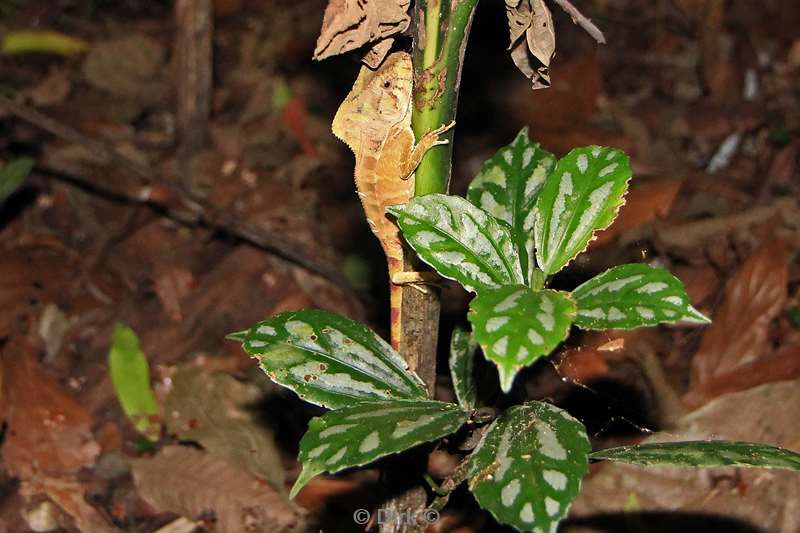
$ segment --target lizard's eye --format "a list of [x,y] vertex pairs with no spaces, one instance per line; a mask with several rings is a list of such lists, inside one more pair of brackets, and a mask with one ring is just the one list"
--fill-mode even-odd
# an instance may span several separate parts
[[383,87],[388,89],[391,85],[391,82],[387,80],[383,83]]

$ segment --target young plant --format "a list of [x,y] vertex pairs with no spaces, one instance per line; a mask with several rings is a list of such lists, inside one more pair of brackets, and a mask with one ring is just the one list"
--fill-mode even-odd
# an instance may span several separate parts
[[471,332],[456,330],[452,341],[450,365],[458,405],[431,400],[423,384],[396,351],[366,326],[329,312],[312,309],[283,313],[232,335],[274,381],[293,390],[305,400],[333,410],[312,420],[299,448],[302,471],[292,489],[292,497],[314,476],[368,464],[382,457],[451,435],[465,425],[481,438],[475,448],[438,490],[440,497],[431,506],[442,508],[448,493],[466,479],[478,503],[500,522],[524,531],[553,532],[576,497],[590,460],[610,460],[644,465],[708,467],[730,465],[800,470],[800,454],[764,445],[721,441],[646,444],[592,452],[584,425],[563,410],[546,402],[532,401],[511,407],[491,420],[478,406],[476,359],[479,348],[498,369],[502,390],[509,391],[519,370],[551,354],[568,335],[572,326],[588,330],[626,329],[672,322],[707,323],[708,319],[691,306],[683,284],[668,271],[643,264],[622,265],[607,270],[569,292],[546,288],[550,279],[588,246],[595,232],[610,225],[624,201],[631,173],[628,157],[617,149],[593,146],[574,149],[559,160],[529,139],[526,129],[488,160],[471,184],[466,198],[441,194],[424,195],[388,209],[416,254],[445,278],[452,279],[476,295],[470,305]]

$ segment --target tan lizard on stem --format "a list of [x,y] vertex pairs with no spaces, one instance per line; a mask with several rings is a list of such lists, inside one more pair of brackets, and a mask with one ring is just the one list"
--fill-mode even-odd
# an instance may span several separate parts
[[406,203],[414,194],[413,172],[429,148],[449,142],[439,139],[439,135],[453,127],[454,122],[428,132],[416,143],[411,125],[413,76],[411,56],[405,52],[395,52],[388,56],[377,70],[362,67],[354,86],[336,113],[332,126],[333,133],[350,147],[355,155],[355,183],[370,227],[380,242],[387,258],[390,281],[391,337],[392,345],[396,350],[400,346],[402,314],[402,284],[420,282],[419,274],[403,272],[403,247],[397,227],[386,215],[386,206]]

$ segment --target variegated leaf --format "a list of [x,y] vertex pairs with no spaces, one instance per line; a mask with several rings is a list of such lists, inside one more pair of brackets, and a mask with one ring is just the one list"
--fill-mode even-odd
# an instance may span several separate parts
[[538,358],[549,355],[554,348],[567,337],[575,315],[575,304],[567,293],[551,290],[535,291],[526,286],[512,285],[481,292],[470,304],[471,311],[468,317],[473,326],[473,331],[487,358],[498,366],[502,390],[509,391],[519,369],[532,363]]
[[552,154],[540,148],[539,144],[530,141],[527,127],[522,129],[514,140],[485,162],[480,171],[470,184],[467,195],[469,201],[495,217],[505,221],[512,227],[512,235],[526,282],[530,279],[529,271],[535,267],[534,241],[533,237],[534,217],[534,207],[537,196],[548,174],[552,171],[556,160]]
[[472,333],[456,326],[453,332],[451,342],[449,363],[453,385],[459,405],[468,410],[474,409],[477,405],[477,377],[475,373],[479,345],[473,338]]
[[572,502],[579,492],[581,482],[588,470],[588,454],[591,448],[584,426],[565,411],[547,403],[533,401],[509,409],[494,421],[469,459],[469,486],[479,504],[490,512],[499,522],[513,526],[520,530],[547,533],[555,532],[559,521],[566,515]]
[[548,275],[557,272],[587,247],[595,231],[607,227],[615,218],[619,208],[623,203],[631,173],[628,157],[620,150],[595,146],[573,149],[556,164],[554,171],[548,177],[537,199],[534,232],[537,249],[536,256],[539,267]]
[[461,197],[439,194],[432,194],[413,198],[408,204],[389,207],[387,211],[396,216],[398,224],[405,238],[421,259],[433,267],[443,277],[457,281],[469,291],[477,292],[483,289],[524,282],[518,255],[513,243],[510,227]]
[[591,460],[608,460],[646,466],[699,467],[716,467],[729,466],[783,469],[800,471],[800,454],[792,451],[763,444],[731,441],[689,441],[677,442],[652,443],[599,450],[590,454]]
[[645,264],[630,264],[614,267],[585,282],[573,291],[572,295],[578,306],[575,324],[584,329],[604,330],[609,329],[628,329],[668,322],[685,321],[699,323],[709,323],[709,319],[692,307],[682,282],[666,270],[649,266]]
[[260,366],[273,381],[293,390],[306,401],[330,408],[345,407],[358,401],[371,400],[424,399],[428,397],[422,380],[409,370],[407,364],[397,352],[374,332],[362,324],[332,313],[320,310],[309,309],[279,314],[271,319],[257,324],[248,330],[231,335],[232,339],[241,341],[246,352],[259,360]]
[[290,497],[294,497],[314,476],[324,472],[334,473],[351,467],[364,465],[384,456],[406,450],[419,444],[440,438],[456,431],[468,419],[468,413],[453,404],[428,400],[417,401],[407,400],[364,402],[332,411],[311,420],[307,431],[300,443],[299,461],[302,465],[302,471],[291,490]]

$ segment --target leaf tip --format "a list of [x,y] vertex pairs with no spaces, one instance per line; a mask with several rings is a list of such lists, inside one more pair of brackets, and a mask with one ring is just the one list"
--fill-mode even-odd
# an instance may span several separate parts
[[241,331],[233,332],[225,336],[225,339],[240,342],[245,342],[249,330],[243,330]]

